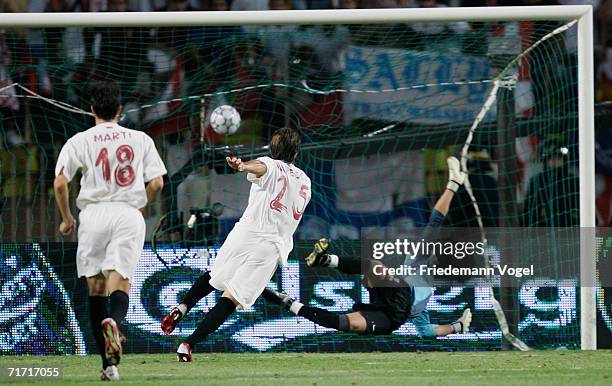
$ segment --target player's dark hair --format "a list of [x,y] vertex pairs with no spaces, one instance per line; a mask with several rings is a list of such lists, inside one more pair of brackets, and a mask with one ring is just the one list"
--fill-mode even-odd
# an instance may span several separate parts
[[301,141],[300,135],[296,130],[289,128],[282,128],[273,133],[273,134],[269,144],[270,154],[272,158],[284,161],[290,163],[294,162],[299,152]]
[[96,116],[104,120],[109,121],[114,119],[121,104],[121,92],[118,84],[113,81],[102,81],[94,84],[91,88],[91,105]]

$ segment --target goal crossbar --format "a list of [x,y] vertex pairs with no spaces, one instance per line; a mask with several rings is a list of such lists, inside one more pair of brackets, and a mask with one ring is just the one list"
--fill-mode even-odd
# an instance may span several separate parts
[[305,25],[324,24],[377,24],[422,22],[493,21],[534,20],[569,20],[578,19],[592,11],[590,5],[571,5],[568,6],[496,7],[432,8],[370,9],[342,10],[299,10],[277,11],[227,11],[223,12],[207,11],[181,12],[131,12],[117,13],[113,12],[85,13],[12,13],[0,19],[0,27],[19,27],[40,28],[63,27],[128,27],[201,26],[283,24],[301,24]]

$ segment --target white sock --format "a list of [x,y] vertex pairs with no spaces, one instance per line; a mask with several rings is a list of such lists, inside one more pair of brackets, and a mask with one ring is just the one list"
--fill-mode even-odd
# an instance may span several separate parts
[[182,316],[185,316],[188,310],[186,305],[182,303],[177,306],[177,307],[180,312],[181,312]]
[[305,305],[297,301],[295,301],[291,304],[290,309],[290,313],[291,311],[294,315],[298,315],[300,309]]
[[185,354],[189,354],[189,350],[187,344],[185,343],[181,343],[178,348],[177,351],[177,353]]
[[462,322],[458,321],[451,323],[451,326],[455,334],[456,333],[461,333],[462,331]]
[[339,267],[338,266],[339,259],[337,255],[331,254],[329,254],[329,262],[328,267],[335,268]]

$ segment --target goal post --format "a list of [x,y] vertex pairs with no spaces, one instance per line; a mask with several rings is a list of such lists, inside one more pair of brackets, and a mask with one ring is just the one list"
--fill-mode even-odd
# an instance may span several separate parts
[[579,202],[581,234],[580,253],[580,267],[581,281],[584,285],[580,284],[580,342],[582,350],[596,349],[596,307],[595,288],[585,283],[593,283],[596,275],[595,262],[595,234],[587,230],[595,229],[594,96],[593,39],[593,14],[591,5],[573,5],[567,6],[503,7],[410,9],[309,10],[293,11],[187,12],[157,12],[151,13],[137,12],[115,13],[44,13],[11,14],[0,19],[0,28],[121,27],[155,27],[280,25],[372,24],[458,22],[511,21],[577,21],[578,121],[579,177]]
[[[578,51],[579,139],[580,187],[580,225],[583,230],[595,229],[595,158],[594,145],[595,141],[594,132],[594,81],[593,48],[593,14],[591,6],[587,6],[585,12],[578,18]],[[581,253],[580,264],[581,280],[586,284],[581,287],[580,303],[581,307],[581,347],[585,350],[593,350],[597,348],[596,329],[596,289],[585,283],[593,283],[596,276],[595,257],[595,235],[588,232],[583,231],[581,237]]]

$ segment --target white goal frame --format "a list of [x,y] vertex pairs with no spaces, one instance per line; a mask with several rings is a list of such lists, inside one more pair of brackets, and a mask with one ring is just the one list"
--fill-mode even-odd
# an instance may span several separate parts
[[586,285],[580,287],[580,324],[582,349],[596,349],[596,288],[591,286],[595,281],[595,238],[590,229],[595,229],[595,188],[594,131],[594,79],[593,56],[593,13],[591,5],[572,5],[564,6],[449,8],[426,8],[334,10],[195,12],[57,13],[19,13],[5,14],[0,20],[0,28],[20,27],[24,28],[65,27],[191,26],[285,24],[376,24],[422,22],[493,21],[543,20],[565,21],[578,20],[577,36],[578,48],[579,179],[581,243],[580,258],[581,283]]

